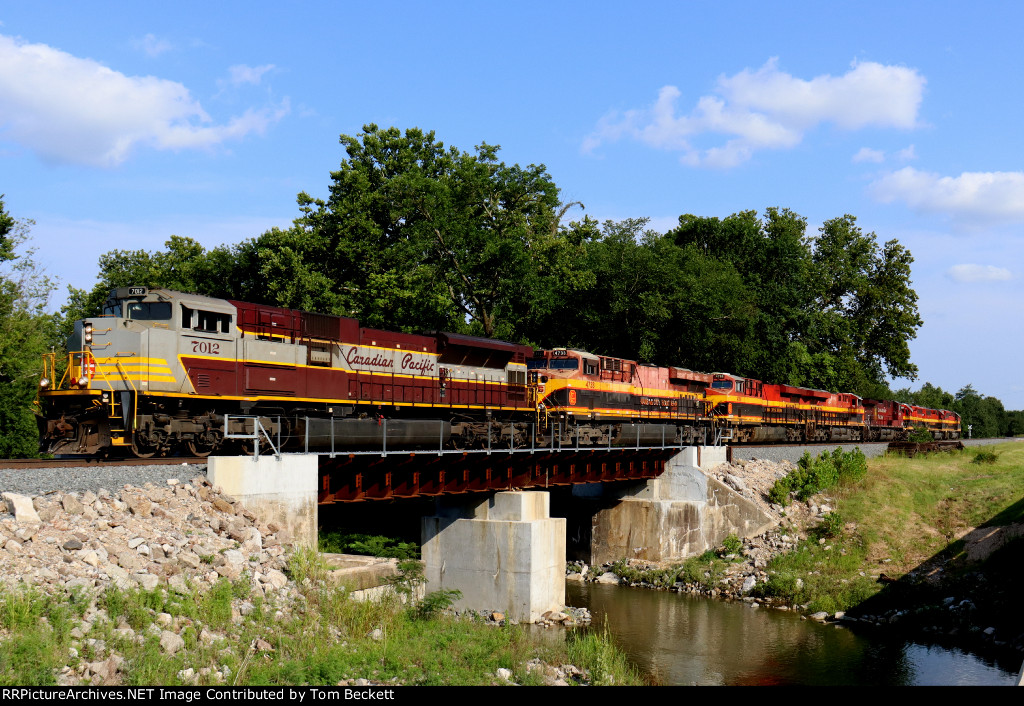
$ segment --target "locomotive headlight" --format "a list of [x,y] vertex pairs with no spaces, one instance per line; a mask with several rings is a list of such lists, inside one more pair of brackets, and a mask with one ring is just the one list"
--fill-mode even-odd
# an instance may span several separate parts
[[42,377],[39,382],[39,386],[41,389],[45,389],[49,387],[50,382],[47,377]]
[[101,396],[101,400],[106,403],[110,401],[110,396],[108,392],[103,392]]
[[86,376],[82,376],[78,381],[78,386],[82,389],[88,388],[89,383],[89,378]]
[[84,333],[83,338],[86,343],[91,343],[93,339],[93,325],[90,323],[85,323],[83,330]]
[[87,344],[92,342],[93,338],[93,336],[91,332],[86,332],[84,335],[84,340]]

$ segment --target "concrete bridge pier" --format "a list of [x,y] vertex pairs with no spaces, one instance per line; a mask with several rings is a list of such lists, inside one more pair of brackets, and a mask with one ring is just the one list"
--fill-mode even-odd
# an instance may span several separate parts
[[550,494],[543,491],[501,491],[488,496],[472,495],[456,499],[446,498],[437,500],[436,515],[422,519],[422,557],[425,564],[426,592],[452,588],[461,591],[462,597],[455,605],[459,609],[497,610],[520,622],[537,622],[546,611],[562,609],[565,604],[566,519],[550,517]]
[[667,461],[665,471],[658,478],[614,490],[605,487],[574,486],[573,495],[580,497],[599,497],[613,501],[592,517],[590,564],[597,565],[625,558],[653,561],[680,561],[717,547],[731,532],[740,537],[756,535],[768,529],[775,523],[753,503],[718,481],[706,475],[705,471],[726,461],[726,449],[722,447],[687,447]]
[[297,545],[316,549],[318,542],[318,457],[314,455],[264,455],[260,456],[212,456],[208,458],[207,476],[211,485],[239,501],[266,523],[273,522],[289,531]]

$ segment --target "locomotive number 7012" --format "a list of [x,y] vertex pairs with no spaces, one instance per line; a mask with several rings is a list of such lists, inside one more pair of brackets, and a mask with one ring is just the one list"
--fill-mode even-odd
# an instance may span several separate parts
[[219,355],[219,343],[210,341],[196,341],[191,341],[192,345],[193,353],[213,355]]

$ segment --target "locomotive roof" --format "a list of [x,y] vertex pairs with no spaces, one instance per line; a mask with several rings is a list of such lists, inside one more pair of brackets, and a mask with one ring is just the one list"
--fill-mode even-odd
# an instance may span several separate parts
[[193,294],[165,288],[156,288],[133,286],[131,287],[122,287],[111,290],[108,299],[127,299],[139,297],[143,298],[152,295],[164,298],[181,299],[213,307],[235,308],[233,304],[225,299],[210,297],[205,295]]

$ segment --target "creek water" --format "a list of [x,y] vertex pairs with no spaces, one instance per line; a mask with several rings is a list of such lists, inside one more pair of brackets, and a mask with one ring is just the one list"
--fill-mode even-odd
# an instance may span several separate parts
[[798,614],[682,594],[591,583],[567,582],[566,597],[568,605],[588,607],[593,616],[593,629],[607,629],[616,643],[655,684],[669,685],[1012,685],[1020,666],[1020,655],[982,656],[965,651],[893,637],[888,631],[862,631],[801,619]]

